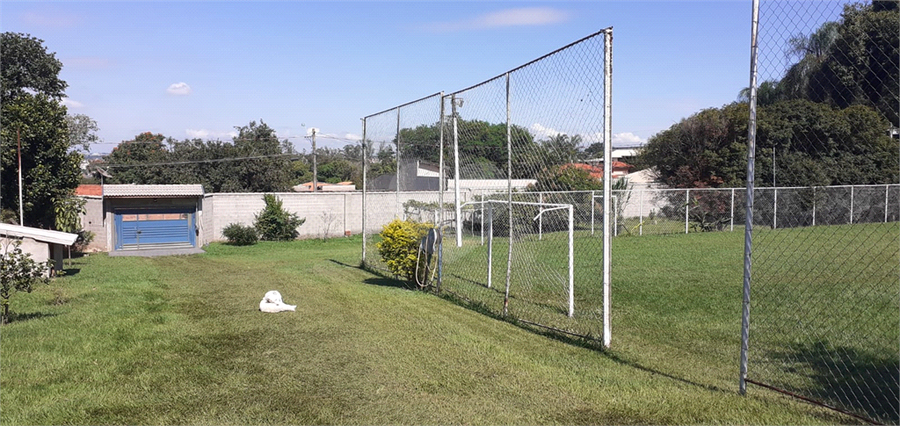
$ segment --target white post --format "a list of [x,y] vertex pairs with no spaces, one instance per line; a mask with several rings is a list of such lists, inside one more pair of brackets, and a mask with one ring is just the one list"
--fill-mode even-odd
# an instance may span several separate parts
[[777,229],[777,187],[773,187],[774,194],[773,197],[773,229]]
[[451,97],[453,132],[454,159],[455,199],[455,209],[456,241],[457,247],[462,247],[462,231],[460,189],[460,181],[459,154],[457,112],[456,96],[454,93]]
[[690,189],[686,190],[685,212],[685,232],[687,235],[689,228],[689,213],[690,199],[689,197]]
[[487,287],[490,288],[492,287],[492,258],[493,236],[493,204],[489,204],[488,207],[488,244],[487,242],[488,250],[487,280]]
[[610,308],[611,254],[611,239],[608,231],[609,227],[609,199],[611,195],[611,178],[612,161],[611,157],[612,135],[612,92],[611,88],[612,80],[612,29],[610,28],[605,33],[604,48],[605,46],[604,65],[605,69],[604,76],[604,174],[603,182],[604,202],[603,262],[603,348],[609,348],[611,341]]
[[482,194],[481,198],[481,202],[480,227],[480,234],[481,244],[483,247],[484,243],[484,215],[485,211],[484,206],[485,200],[484,202],[484,197]]
[[395,173],[397,187],[396,192],[396,200],[397,216],[401,219],[405,220],[405,216],[402,208],[402,204],[400,195],[401,187],[401,176],[400,172],[401,167],[400,136],[400,107],[397,107],[396,134],[396,175]]
[[730,231],[732,231],[733,233],[734,227],[734,216],[735,194],[735,188],[731,188],[731,208],[730,227]]
[[854,186],[851,186],[850,199],[850,224],[853,224],[854,204]]
[[817,205],[816,188],[817,187],[813,186],[813,203],[812,222],[812,226],[816,226],[816,209]]
[[367,202],[367,161],[366,124],[366,118],[362,118],[362,158],[363,162],[362,167],[362,201],[361,205],[362,227],[362,259],[361,263],[365,265],[366,255],[367,233],[366,225],[367,226],[366,214]]
[[[542,215],[540,215],[538,219],[539,227],[539,240],[542,240]],[[539,203],[543,204],[543,194],[544,193],[540,192],[538,193],[539,197]]]
[[884,218],[884,222],[887,223],[888,221],[888,212],[889,192],[889,185],[885,184],[885,203]]
[[641,189],[639,198],[640,202],[639,207],[639,235],[643,236],[642,235],[643,227],[643,209],[644,195],[644,191],[645,190]]
[[568,206],[568,222],[569,226],[568,247],[568,280],[569,278],[568,287],[569,290],[568,295],[568,315],[570,318],[574,317],[574,240],[573,236],[574,226],[574,206]]
[[593,237],[594,233],[595,211],[595,194],[593,190],[591,192],[591,199],[590,203],[591,211],[591,234]]
[[616,236],[618,235],[618,196],[613,196],[614,210],[613,208],[614,228],[613,235]]

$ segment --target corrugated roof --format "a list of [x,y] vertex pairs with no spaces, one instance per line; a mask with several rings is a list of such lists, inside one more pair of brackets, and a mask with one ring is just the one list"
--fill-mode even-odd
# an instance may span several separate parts
[[154,198],[202,196],[204,194],[202,185],[198,184],[158,185],[144,185],[121,184],[117,185],[103,185],[103,197],[139,198],[154,197]]
[[59,244],[69,246],[73,244],[79,235],[57,231],[9,224],[0,223],[0,235],[31,238],[37,241]]

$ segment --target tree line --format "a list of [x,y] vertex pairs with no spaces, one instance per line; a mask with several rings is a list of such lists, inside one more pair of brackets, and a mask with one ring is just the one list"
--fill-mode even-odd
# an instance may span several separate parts
[[[786,55],[796,60],[781,79],[761,82],[757,92],[757,123],[755,169],[756,186],[809,186],[897,183],[900,179],[898,175],[898,141],[891,138],[891,130],[898,128],[898,75],[900,48],[899,10],[896,1],[875,1],[869,4],[846,5],[839,21],[825,23],[811,34],[796,35],[788,39]],[[749,88],[739,93],[738,101],[722,107],[702,110],[650,138],[640,153],[639,166],[654,167],[659,182],[674,188],[739,187],[746,183]]]

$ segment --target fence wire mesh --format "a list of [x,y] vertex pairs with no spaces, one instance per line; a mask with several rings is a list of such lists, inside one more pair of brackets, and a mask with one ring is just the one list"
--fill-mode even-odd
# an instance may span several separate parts
[[[435,172],[435,187],[403,186],[393,198],[388,187],[367,183],[366,223],[367,239],[364,260],[368,266],[385,266],[375,245],[383,225],[395,217],[439,223],[444,231],[441,273],[441,290],[490,312],[598,340],[603,331],[602,210],[596,209],[602,198],[593,198],[591,192],[603,194],[599,181],[603,165],[588,162],[603,154],[606,96],[607,35],[612,29],[606,29],[497,77],[442,97],[439,107],[429,99],[422,101],[423,112],[418,120],[402,121],[410,105],[364,118],[364,129],[367,145],[399,146],[401,171],[406,161],[418,161],[415,171],[408,165],[409,176]],[[378,160],[367,163],[368,182],[392,180],[380,159],[390,155],[372,153]]]
[[898,356],[900,333],[900,234],[898,186],[900,175],[898,140],[898,95],[900,91],[900,13],[896,0],[855,3],[840,1],[762,1],[759,6],[757,112],[753,213],[750,333],[746,381],[797,394],[867,419],[894,424],[900,422],[900,360]]

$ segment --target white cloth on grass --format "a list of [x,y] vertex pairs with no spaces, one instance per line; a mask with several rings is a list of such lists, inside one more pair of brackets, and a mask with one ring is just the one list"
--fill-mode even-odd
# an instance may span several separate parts
[[283,302],[280,292],[273,290],[267,292],[264,296],[259,305],[259,310],[263,312],[272,313],[287,311],[295,311],[297,305],[288,305]]

